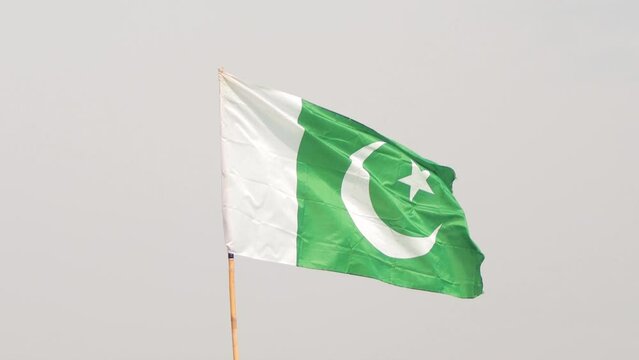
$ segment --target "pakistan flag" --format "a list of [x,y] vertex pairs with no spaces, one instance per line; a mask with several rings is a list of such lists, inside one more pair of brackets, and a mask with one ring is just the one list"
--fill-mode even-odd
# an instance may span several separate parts
[[483,293],[480,269],[484,256],[470,238],[464,213],[451,192],[455,171],[424,158],[394,141],[355,121],[295,96],[275,90],[245,84],[227,73],[220,71],[221,121],[223,189],[223,212],[226,246],[231,253],[252,258],[316,269],[326,270],[374,278],[394,285],[442,293],[464,298],[473,298]]

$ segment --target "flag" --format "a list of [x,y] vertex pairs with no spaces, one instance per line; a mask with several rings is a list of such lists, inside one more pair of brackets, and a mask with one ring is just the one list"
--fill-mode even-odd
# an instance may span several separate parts
[[424,158],[407,148],[360,123],[295,96],[279,91],[247,84],[220,70],[223,209],[225,240],[229,252],[246,257],[308,268],[326,270],[374,278],[398,286],[443,293],[463,298],[472,298],[481,294],[483,289],[480,267],[484,257],[469,235],[464,212],[452,194],[454,170]]

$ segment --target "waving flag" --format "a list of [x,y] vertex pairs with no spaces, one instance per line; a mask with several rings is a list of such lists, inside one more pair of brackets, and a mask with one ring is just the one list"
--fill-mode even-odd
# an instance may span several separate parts
[[309,268],[327,270],[369,277],[400,286],[443,293],[464,298],[476,297],[482,293],[480,267],[484,257],[469,236],[464,212],[452,194],[454,170],[426,159],[394,141],[351,119],[284,92],[245,84],[227,73],[220,72],[222,129],[223,210],[226,242],[229,252],[247,257]]

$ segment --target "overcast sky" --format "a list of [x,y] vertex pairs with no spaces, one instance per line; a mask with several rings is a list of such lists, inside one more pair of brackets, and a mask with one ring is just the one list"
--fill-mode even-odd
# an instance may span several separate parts
[[639,3],[632,1],[323,1],[217,2],[210,1],[7,1],[0,4],[0,358],[10,360],[231,359],[226,258],[221,221],[219,131],[217,68],[221,66],[245,81],[284,90],[361,121],[432,160],[453,167],[458,175],[454,192],[466,212],[472,237],[487,257],[482,269],[486,293],[473,301],[390,286],[374,280],[237,258],[236,268],[241,359],[366,359],[637,359],[638,290],[639,155]]

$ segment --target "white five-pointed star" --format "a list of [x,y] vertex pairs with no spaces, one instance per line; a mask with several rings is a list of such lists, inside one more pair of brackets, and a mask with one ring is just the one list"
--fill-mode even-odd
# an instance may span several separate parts
[[400,179],[398,181],[410,186],[410,200],[412,201],[418,191],[421,190],[434,194],[431,188],[427,182],[428,177],[430,176],[430,172],[427,170],[420,170],[417,164],[412,160],[412,172],[410,175]]

